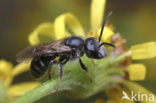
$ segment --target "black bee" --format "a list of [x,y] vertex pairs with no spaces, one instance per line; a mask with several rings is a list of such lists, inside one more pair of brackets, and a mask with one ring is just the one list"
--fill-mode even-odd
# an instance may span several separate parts
[[[68,61],[72,60],[79,59],[79,62],[83,70],[85,70],[88,74],[88,70],[87,68],[83,63],[80,57],[82,57],[85,53],[87,56],[88,57],[94,59],[101,59],[105,57],[106,55],[106,50],[104,46],[105,44],[110,46],[115,47],[114,45],[109,43],[103,42],[102,43],[100,42],[104,28],[105,25],[107,20],[111,14],[113,12],[110,12],[107,16],[102,27],[101,33],[98,41],[95,37],[92,37],[86,38],[85,40],[80,37],[76,36],[67,37],[67,38],[50,42],[30,47],[21,52],[17,55],[17,60],[18,62],[22,62],[29,59],[30,58],[32,58],[31,65],[31,73],[33,77],[38,78],[42,76],[46,71],[48,69],[49,80],[51,78],[50,73],[52,69],[52,66],[56,64],[59,65],[60,72],[60,76],[59,85],[62,78],[63,72],[63,65],[65,65]],[[58,61],[54,58],[58,58],[59,57]]]

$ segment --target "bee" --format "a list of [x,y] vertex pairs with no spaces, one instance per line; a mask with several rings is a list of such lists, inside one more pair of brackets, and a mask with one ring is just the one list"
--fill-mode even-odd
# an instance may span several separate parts
[[[81,59],[81,57],[85,54],[86,54],[88,58],[95,59],[101,59],[105,57],[106,55],[106,50],[104,46],[104,45],[108,45],[114,47],[115,47],[114,45],[109,43],[103,42],[101,42],[101,39],[106,22],[109,17],[112,13],[111,11],[107,16],[103,23],[101,32],[98,41],[97,39],[93,37],[89,37],[85,39],[82,38],[78,36],[73,35],[64,39],[52,41],[47,43],[40,44],[35,46],[29,47],[18,54],[17,55],[17,60],[18,62],[22,62],[30,59],[31,58],[32,58],[30,68],[31,68],[30,70],[33,77],[37,78],[41,77],[48,69],[48,75],[50,80],[51,78],[51,76],[50,76],[52,69],[54,65],[59,65],[60,74],[60,78],[58,84],[61,82],[63,74],[63,67],[68,61],[72,61],[78,59],[81,67],[84,70],[88,73],[88,69],[87,68]],[[59,58],[57,61],[56,58]],[[59,88],[59,85],[58,86]]]

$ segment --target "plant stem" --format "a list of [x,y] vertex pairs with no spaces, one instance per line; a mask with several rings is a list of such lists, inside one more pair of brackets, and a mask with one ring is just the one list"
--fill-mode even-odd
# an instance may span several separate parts
[[[86,98],[92,95],[93,95],[101,90],[105,90],[106,88],[110,87],[109,84],[116,83],[116,85],[119,81],[118,82],[116,78],[110,78],[110,73],[113,74],[118,74],[118,75],[122,74],[121,71],[117,71],[118,69],[113,68],[115,69],[108,68],[109,66],[109,64],[115,64],[120,62],[131,55],[131,53],[130,51],[126,52],[126,53],[115,58],[104,59],[99,61],[95,62],[100,68],[95,67],[91,61],[91,60],[86,57],[83,57],[83,59],[87,65],[85,65],[89,68],[90,72],[92,70],[94,70],[94,76],[92,75],[96,81],[93,81],[93,83],[90,82],[85,74],[83,76],[83,72],[85,72],[78,68],[80,68],[79,63],[68,63],[65,67],[66,71],[68,70],[72,72],[73,73],[65,73],[62,81],[59,88],[59,92],[62,91],[69,91],[75,95],[79,96],[79,98]],[[57,85],[58,83],[58,79],[52,79],[42,84],[36,88],[28,92],[22,96],[18,98],[13,102],[15,103],[31,103],[43,97],[56,92]],[[107,68],[109,69],[106,69]],[[98,72],[99,71],[101,72]]]
[[131,55],[131,51],[127,51],[127,52],[117,57],[113,58],[112,59],[110,63],[113,64],[114,64],[118,63],[122,61],[128,57],[132,56]]
[[[56,92],[56,88],[58,81],[57,83],[57,79],[55,80],[50,80],[46,82],[34,89],[28,92],[22,96],[16,99],[13,103],[31,103],[37,100],[38,100],[43,97],[49,94],[54,93]],[[63,86],[60,86],[59,91],[65,90],[69,90],[71,89],[67,87],[69,87],[67,82],[69,81],[62,81],[62,82],[61,84],[65,86],[61,87]]]

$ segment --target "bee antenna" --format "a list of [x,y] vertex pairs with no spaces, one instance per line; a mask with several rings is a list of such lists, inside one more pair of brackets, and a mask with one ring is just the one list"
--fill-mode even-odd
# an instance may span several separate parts
[[99,41],[100,43],[101,39],[105,25],[108,19],[112,13],[112,12],[113,11],[109,12],[105,19],[103,24],[102,27],[101,32],[99,37]]
[[116,46],[110,43],[108,43],[104,42],[100,44],[99,47],[101,47],[103,45],[107,45],[112,47],[115,48]]

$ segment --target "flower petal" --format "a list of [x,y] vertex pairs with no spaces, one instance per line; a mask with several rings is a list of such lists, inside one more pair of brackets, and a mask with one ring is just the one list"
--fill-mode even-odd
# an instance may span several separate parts
[[[104,42],[106,42],[110,43],[112,39],[112,38],[114,35],[114,33],[112,29],[107,26],[105,26],[101,40]],[[99,38],[101,30],[100,28],[97,33],[97,38]]]
[[135,80],[144,80],[145,78],[146,73],[146,69],[145,65],[141,64],[131,64],[131,66],[130,64],[128,68],[129,70],[128,69],[129,75],[129,79],[134,81]]
[[8,100],[6,93],[6,89],[3,83],[0,81],[0,103],[6,103],[7,98]]
[[70,13],[67,13],[63,14],[57,17],[54,22],[55,37],[56,39],[60,39],[66,37],[70,35],[68,31],[66,29],[66,25],[68,25],[72,32],[76,35],[84,36],[84,31],[80,23],[77,18]]
[[54,39],[54,31],[53,24],[51,23],[43,23],[41,24],[29,35],[28,40],[29,38],[29,42],[32,46],[33,45],[40,43],[41,42],[39,41],[44,42],[46,41],[46,42],[50,40],[51,38],[51,40]]
[[22,83],[14,85],[11,86],[8,91],[9,94],[15,97],[20,96],[27,92],[36,87],[41,83],[38,82],[26,82]]
[[30,63],[21,63],[17,65],[16,65],[12,71],[12,75],[15,76],[16,76],[24,72],[28,71],[30,67]]
[[[156,95],[151,92],[140,85],[136,83],[128,81],[124,81],[123,83],[130,92],[133,91],[134,93],[132,94],[139,94],[137,93],[144,94],[145,94],[151,97],[151,99],[150,97],[151,102],[149,101],[144,101],[146,100],[142,98],[143,100],[140,100],[141,103],[146,103],[144,102],[149,103],[156,103],[156,98],[155,100],[156,96]],[[138,96],[135,97],[138,99],[136,100],[140,99],[141,99],[141,98],[137,98]],[[152,97],[153,97],[153,98],[152,99]],[[149,98],[148,97],[148,99],[149,99]],[[154,101],[152,101],[152,100],[153,100]]]
[[5,86],[9,86],[12,81],[12,78],[11,71],[13,67],[13,65],[11,63],[4,60],[0,60],[0,80],[3,81],[3,82]]
[[66,22],[69,27],[70,30],[71,28],[71,30],[75,35],[84,36],[85,33],[81,24],[77,18],[73,15],[71,13],[67,13],[66,16]]
[[104,100],[100,99],[98,99],[93,103],[104,103]]
[[156,42],[149,42],[147,43],[146,43],[135,45],[131,47],[132,57],[132,59],[147,59],[156,57]]
[[4,82],[4,85],[7,87],[9,87],[12,82],[13,78],[13,77],[10,73],[9,77],[8,75]]
[[91,5],[91,26],[92,30],[98,30],[100,27],[103,21],[103,16],[106,3],[106,0],[92,0]]
[[106,102],[109,103],[135,103],[132,101],[130,101],[126,99],[122,99],[123,95],[123,91],[125,91],[129,97],[129,95],[130,95],[127,91],[119,86],[115,87],[117,88],[114,88],[106,90],[106,94],[109,98],[110,99]]
[[0,60],[0,73],[1,73],[5,75],[6,75],[10,74],[11,70],[12,70],[13,66],[10,62],[4,60]]

